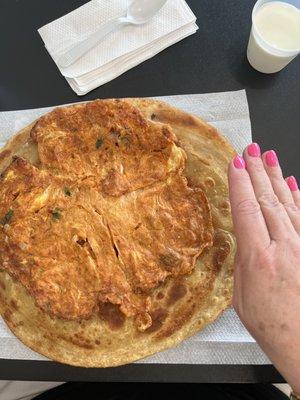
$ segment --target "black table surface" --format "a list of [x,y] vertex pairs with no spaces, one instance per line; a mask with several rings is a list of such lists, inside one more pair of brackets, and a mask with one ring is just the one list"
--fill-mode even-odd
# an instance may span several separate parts
[[[83,4],[84,0],[0,0],[0,111],[33,108],[100,98],[119,97],[135,97],[214,92],[236,90],[245,88],[247,92],[254,140],[260,143],[263,149],[276,149],[279,153],[284,175],[298,174],[300,161],[297,155],[299,151],[300,101],[300,56],[279,74],[267,75],[259,73],[252,69],[247,62],[245,52],[251,24],[251,11],[255,0],[187,0],[198,19],[199,30],[194,34],[112,81],[79,98],[70,88],[65,80],[60,74],[46,50],[37,32],[38,28]],[[279,382],[283,380],[273,366],[205,365],[132,365],[108,369],[87,369],[75,368],[46,361],[0,360],[0,379],[27,380],[127,381],[196,382]]]

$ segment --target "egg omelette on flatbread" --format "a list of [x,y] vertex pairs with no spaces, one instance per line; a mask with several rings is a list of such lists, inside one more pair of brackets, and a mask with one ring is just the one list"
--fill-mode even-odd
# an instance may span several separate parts
[[0,312],[9,327],[24,344],[53,360],[83,367],[106,367],[129,363],[177,344],[209,324],[230,304],[232,291],[232,270],[235,247],[228,199],[227,166],[235,152],[228,142],[211,126],[199,119],[159,101],[144,99],[95,100],[97,101],[54,109],[14,136],[0,153]]

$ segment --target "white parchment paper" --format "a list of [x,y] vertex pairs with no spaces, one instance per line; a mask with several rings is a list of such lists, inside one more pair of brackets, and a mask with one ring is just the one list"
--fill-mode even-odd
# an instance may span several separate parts
[[[202,332],[183,342],[177,347],[157,354],[140,361],[140,363],[206,364],[270,364],[269,360],[240,322],[233,309],[229,309],[214,323],[205,328]],[[238,152],[242,151],[245,146],[251,142],[251,128],[248,105],[245,90],[240,91],[202,94],[182,95],[156,97],[188,112],[199,116],[216,127],[231,142]],[[0,146],[4,145],[7,140],[16,132],[27,125],[46,112],[50,111],[53,107],[37,109],[0,112]],[[7,328],[4,322],[0,317],[0,358],[40,360],[45,358],[27,348]]]

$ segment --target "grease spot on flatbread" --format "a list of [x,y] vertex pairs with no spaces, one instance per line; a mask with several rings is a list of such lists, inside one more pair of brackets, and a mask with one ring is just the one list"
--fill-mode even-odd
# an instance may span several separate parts
[[185,284],[181,282],[176,282],[171,288],[171,290],[169,291],[168,305],[172,305],[174,304],[181,299],[187,294],[187,289]]
[[0,153],[0,161],[1,161],[11,155],[11,151],[9,150],[5,150],[1,152]]
[[213,259],[213,265],[216,271],[218,271],[221,269],[224,262],[230,253],[231,249],[231,244],[227,238],[223,236],[225,235],[221,232],[217,232],[214,238],[214,243],[216,250]]
[[125,320],[125,318],[124,314],[120,311],[119,307],[113,304],[109,303],[104,303],[100,305],[100,310],[99,312],[101,317],[109,326],[112,330],[116,330],[121,328],[124,324]]
[[162,308],[159,308],[150,313],[152,320],[152,325],[144,332],[148,333],[152,333],[160,329],[162,326],[168,315],[168,311],[166,309]]
[[12,299],[11,298],[10,304],[12,308],[16,311],[17,311],[19,307],[18,306],[16,300]]

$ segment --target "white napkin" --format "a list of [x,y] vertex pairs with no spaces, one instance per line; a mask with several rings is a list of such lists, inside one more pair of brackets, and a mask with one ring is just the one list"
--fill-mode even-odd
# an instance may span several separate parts
[[[146,24],[137,26],[129,25],[123,27],[105,37],[105,39],[72,65],[66,68],[62,68],[57,65],[60,71],[75,92],[79,95],[83,95],[95,88],[113,79],[142,62],[152,57],[167,47],[192,34],[198,29],[195,16],[184,0],[168,0],[161,10]],[[38,31],[42,38],[48,51],[55,62],[58,56],[97,30],[102,23],[125,15],[129,0],[92,0],[68,14],[42,27]]]

